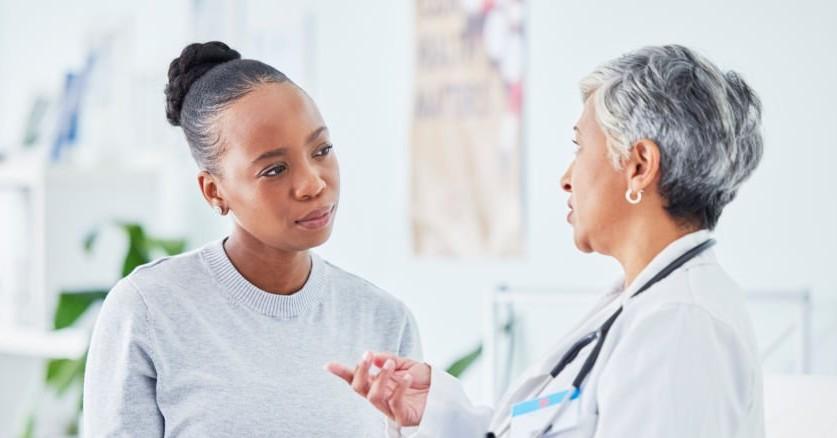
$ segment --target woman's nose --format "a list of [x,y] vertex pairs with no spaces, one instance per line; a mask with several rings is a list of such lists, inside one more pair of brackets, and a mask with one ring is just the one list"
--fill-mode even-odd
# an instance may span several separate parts
[[574,162],[568,166],[568,167],[561,179],[561,185],[563,190],[569,193],[573,192],[572,191],[571,179]]
[[295,198],[301,200],[306,200],[318,197],[325,189],[327,185],[324,179],[322,178],[317,170],[311,166],[306,166],[303,168],[298,170],[298,175],[294,185],[293,193]]

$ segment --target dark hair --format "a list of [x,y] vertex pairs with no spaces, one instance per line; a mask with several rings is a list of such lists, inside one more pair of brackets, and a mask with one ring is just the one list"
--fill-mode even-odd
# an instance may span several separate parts
[[219,173],[218,160],[222,152],[219,135],[213,128],[213,123],[223,109],[261,84],[290,82],[289,78],[271,66],[256,60],[242,59],[240,54],[222,42],[214,41],[205,43],[194,43],[185,47],[179,56],[170,63],[168,74],[168,83],[165,88],[167,120],[174,126],[182,127],[194,159],[201,168],[212,173]]

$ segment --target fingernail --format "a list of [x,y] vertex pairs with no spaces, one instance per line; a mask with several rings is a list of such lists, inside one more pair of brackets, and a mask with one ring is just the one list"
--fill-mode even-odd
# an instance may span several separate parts
[[393,360],[392,359],[388,359],[384,364],[383,368],[389,370],[393,368],[394,368],[395,364]]
[[366,352],[365,352],[362,358],[364,361],[368,361],[371,359],[372,355],[372,353],[368,351]]

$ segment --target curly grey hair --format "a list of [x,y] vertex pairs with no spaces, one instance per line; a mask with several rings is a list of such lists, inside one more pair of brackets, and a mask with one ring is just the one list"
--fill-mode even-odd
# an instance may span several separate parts
[[592,99],[598,122],[607,137],[609,154],[615,168],[619,168],[634,144],[643,139],[652,140],[659,146],[661,157],[661,177],[658,189],[665,200],[667,212],[676,219],[708,229],[714,229],[724,207],[733,200],[741,183],[748,178],[760,161],[763,151],[761,128],[761,101],[738,74],[732,71],[724,72],[705,58],[689,49],[678,45],[648,47],[626,54],[601,66],[582,80],[580,86],[583,100]]

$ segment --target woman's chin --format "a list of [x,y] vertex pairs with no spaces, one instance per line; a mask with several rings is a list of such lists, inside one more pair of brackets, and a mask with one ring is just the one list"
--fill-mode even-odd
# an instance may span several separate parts
[[592,253],[593,251],[592,247],[590,244],[588,239],[575,229],[574,230],[574,241],[576,248],[580,251],[584,253]]
[[306,250],[318,247],[326,243],[329,239],[333,229],[330,226],[324,229],[315,231],[306,231],[303,235],[298,238],[296,246],[302,250]]

